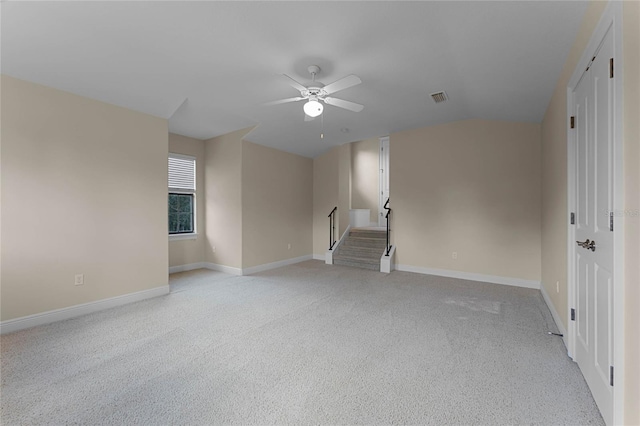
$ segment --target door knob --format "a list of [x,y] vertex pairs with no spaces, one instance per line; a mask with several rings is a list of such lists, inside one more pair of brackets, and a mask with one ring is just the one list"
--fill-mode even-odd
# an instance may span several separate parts
[[596,246],[596,245],[595,241],[591,241],[588,239],[587,238],[584,242],[578,241],[576,241],[577,244],[582,247],[589,250],[589,249],[595,252]]

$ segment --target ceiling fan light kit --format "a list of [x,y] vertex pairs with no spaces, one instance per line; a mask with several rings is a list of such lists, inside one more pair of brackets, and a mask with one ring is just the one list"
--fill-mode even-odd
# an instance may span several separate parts
[[336,98],[329,97],[328,95],[361,83],[360,78],[352,74],[325,86],[322,83],[314,81],[316,76],[320,71],[320,67],[316,65],[312,65],[307,68],[312,77],[312,83],[308,87],[303,85],[292,78],[284,74],[283,75],[291,86],[300,92],[300,96],[267,103],[266,105],[274,105],[302,100],[307,100],[303,107],[305,114],[312,118],[318,117],[323,113],[324,107],[323,103],[356,112],[362,111],[364,106],[356,103]]
[[304,104],[303,109],[306,115],[310,116],[311,117],[316,117],[322,114],[324,108],[322,104],[316,100],[315,99],[311,99],[306,103]]

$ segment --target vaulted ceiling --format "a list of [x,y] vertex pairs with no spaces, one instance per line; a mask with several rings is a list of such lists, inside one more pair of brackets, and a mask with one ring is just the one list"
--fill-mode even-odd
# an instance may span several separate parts
[[[436,2],[132,2],[1,2],[1,73],[169,119],[170,132],[205,139],[255,125],[246,140],[313,158],[335,145],[434,124],[472,118],[534,122],[540,123],[587,5],[584,1]],[[299,95],[280,74],[288,75],[305,84],[310,80],[308,65],[320,66],[319,82],[327,84],[353,73],[360,77],[363,83],[332,95],[365,105],[364,111],[357,113],[326,105],[322,118],[305,123],[301,102],[264,107],[266,102]],[[435,104],[429,94],[444,89],[450,100]]]

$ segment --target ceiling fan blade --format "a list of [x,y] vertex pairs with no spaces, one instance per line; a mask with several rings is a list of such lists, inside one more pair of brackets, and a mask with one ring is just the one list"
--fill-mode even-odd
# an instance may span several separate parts
[[307,90],[307,88],[289,76],[285,74],[282,74],[282,76],[286,77],[288,83],[294,88],[301,92],[305,90]]
[[325,103],[342,108],[355,112],[359,112],[363,110],[365,106],[353,102],[335,98],[325,97],[324,99]]
[[305,99],[306,98],[300,97],[292,97],[294,98],[290,98],[274,101],[273,101],[263,104],[265,106],[269,106],[281,104],[298,101]]
[[334,82],[328,85],[323,88],[326,93],[329,94],[354,86],[362,82],[360,78],[353,74],[348,76]]

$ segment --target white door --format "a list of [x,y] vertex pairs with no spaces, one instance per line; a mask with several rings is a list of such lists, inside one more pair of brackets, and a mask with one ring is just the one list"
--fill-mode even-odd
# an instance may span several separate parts
[[380,153],[379,157],[380,161],[380,186],[379,184],[380,192],[379,207],[378,226],[386,227],[386,210],[384,209],[384,205],[389,197],[389,137],[380,138]]
[[613,119],[614,85],[610,73],[610,60],[613,56],[613,39],[610,30],[593,61],[574,90],[575,106],[574,110],[576,150],[576,234],[575,264],[576,289],[575,298],[576,343],[575,357],[606,423],[611,425],[613,418],[613,239],[613,227],[610,214],[613,208]]

